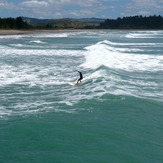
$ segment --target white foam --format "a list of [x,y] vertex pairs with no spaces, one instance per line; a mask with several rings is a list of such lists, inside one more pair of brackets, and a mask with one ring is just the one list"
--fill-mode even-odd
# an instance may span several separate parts
[[[57,70],[56,71],[56,67],[48,67],[50,66],[44,67],[38,67],[27,65],[22,65],[17,67],[13,66],[12,66],[2,65],[4,66],[0,66],[0,86],[2,87],[7,85],[16,84],[25,84],[33,86],[38,85],[42,86],[49,85],[62,85],[66,83],[67,83],[66,79],[63,79],[63,76],[59,76],[58,74],[54,74]],[[36,69],[39,69],[37,72]],[[52,74],[53,75],[48,75],[48,74]],[[57,79],[56,77],[57,75]]]
[[24,35],[0,35],[0,39],[20,39],[24,37]]
[[163,36],[161,32],[159,31],[141,31],[143,32],[139,31],[137,32],[128,33],[125,37],[128,38],[159,38],[157,37],[162,38],[163,38]]
[[114,42],[106,40],[103,40],[105,41],[98,42],[102,44],[103,43],[108,45],[119,46],[135,46],[133,47],[138,46],[139,47],[140,46],[147,47],[151,46],[149,47],[153,46],[156,47],[161,46],[162,48],[163,44],[163,43],[143,43],[145,42],[139,43],[135,43],[137,42],[133,43],[128,42],[130,43],[123,42],[125,43],[119,42]]
[[0,106],[0,118],[4,118],[4,117],[12,115],[12,113],[13,111],[5,109],[4,107]]
[[69,37],[70,33],[38,33],[40,34],[28,35],[29,36],[32,38],[65,38]]
[[127,71],[162,71],[163,67],[163,56],[161,55],[147,55],[139,54],[123,53],[117,48],[109,46],[100,42],[99,43],[89,46],[85,48],[86,50],[85,55],[86,61],[81,66],[88,68],[96,69],[99,67],[103,65],[113,69],[119,69]]
[[[26,55],[33,56],[31,55],[38,56],[36,55],[41,56],[47,56],[45,55],[50,56],[77,56],[81,55],[82,51],[76,50],[63,50],[47,49],[18,49],[10,47],[1,46],[1,53],[0,55],[11,55],[9,56],[14,55]],[[11,44],[14,46],[22,47],[25,45],[21,44]]]
[[33,40],[31,41],[29,42],[31,43],[35,43],[40,44],[44,44],[47,43],[40,40]]
[[70,36],[70,33],[65,33],[67,32],[63,33],[45,33],[31,34],[16,35],[0,35],[0,39],[6,39],[15,40],[13,39],[17,40],[23,38],[66,38]]
[[28,46],[23,44],[17,43],[19,44],[10,44],[11,47],[24,47]]

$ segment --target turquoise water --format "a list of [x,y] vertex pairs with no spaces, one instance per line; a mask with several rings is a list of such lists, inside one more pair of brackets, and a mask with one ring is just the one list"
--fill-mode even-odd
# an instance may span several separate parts
[[[1,35],[0,40],[0,146],[0,163],[7,163],[100,163],[163,163],[163,157],[163,87],[163,31],[104,31],[97,31],[66,32],[60,33],[41,33],[21,35]],[[71,86],[67,83],[77,80],[79,76],[77,70],[83,71],[84,79],[81,85],[77,87]]]

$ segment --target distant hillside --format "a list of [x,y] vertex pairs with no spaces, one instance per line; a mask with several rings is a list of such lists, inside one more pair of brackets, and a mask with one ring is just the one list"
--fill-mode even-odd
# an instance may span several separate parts
[[43,19],[31,18],[27,17],[23,17],[21,18],[29,24],[34,25],[42,24],[46,24],[50,23],[53,19]]
[[72,18],[56,19],[38,19],[34,18],[22,17],[22,19],[26,22],[31,25],[48,25],[52,27],[53,28],[83,28],[91,26],[91,27],[94,26],[99,26],[101,22],[102,23],[107,19],[93,18],[86,18],[76,19]]
[[106,19],[96,18],[83,18],[79,19],[73,19],[83,23],[91,25],[99,25],[99,24],[104,22]]

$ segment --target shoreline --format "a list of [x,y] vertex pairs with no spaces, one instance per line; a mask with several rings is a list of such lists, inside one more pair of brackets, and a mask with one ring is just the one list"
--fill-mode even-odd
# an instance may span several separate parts
[[28,31],[29,30],[11,30],[13,29],[9,30],[5,30],[1,29],[3,30],[0,29],[0,35],[10,35],[23,34],[28,34],[33,33],[32,30]]
[[[24,34],[28,34],[43,33],[59,33],[70,32],[74,32],[89,31],[95,31],[96,29],[91,29],[93,30],[89,29],[64,29],[50,30],[37,30],[39,29],[33,30],[16,30],[10,29],[12,30],[6,30],[2,29],[2,31],[0,28],[0,35],[11,35]],[[97,29],[97,31],[98,30],[100,29]]]
[[142,31],[146,30],[149,31],[153,31],[154,29],[153,30],[145,29],[139,29],[141,30],[135,29],[65,29],[49,30],[37,30],[39,29],[33,30],[16,30],[12,29],[10,30],[0,29],[0,35],[17,35],[28,34],[43,33],[58,33],[71,32],[75,32],[90,31],[97,31],[101,30],[114,31],[127,31],[125,30],[130,31]]
[[13,35],[22,34],[26,34],[41,33],[48,33],[48,32],[52,33],[56,33],[69,32],[82,31],[84,30],[77,30],[79,29],[75,30],[74,29],[70,30],[72,29],[66,30],[1,30],[0,28],[0,35]]

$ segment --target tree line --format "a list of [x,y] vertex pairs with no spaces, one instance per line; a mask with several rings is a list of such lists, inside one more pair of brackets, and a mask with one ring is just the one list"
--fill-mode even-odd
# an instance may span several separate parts
[[24,20],[20,17],[16,17],[18,18],[0,18],[0,29],[28,29],[32,27],[31,25],[27,24],[27,22],[23,21]]
[[[146,17],[145,15],[144,17],[140,15],[141,16],[133,16],[120,18],[114,19],[107,19],[103,22],[95,25],[95,24],[90,25],[86,24],[82,24],[82,22],[78,22],[73,21],[73,23],[67,22],[66,26],[65,23],[65,21],[60,22],[51,24],[45,23],[47,24],[41,24],[33,25],[28,23],[21,18],[23,17],[11,18],[0,18],[0,29],[58,29],[62,28],[63,29],[67,29],[68,27],[72,29],[163,29],[163,17],[159,15],[160,16],[155,16],[157,15]],[[67,25],[68,23],[69,25],[69,26]]]
[[120,18],[114,19],[110,19],[104,20],[106,21],[102,23],[101,22],[99,27],[102,29],[163,29],[163,17],[159,15],[160,16],[153,15],[155,16],[144,17],[140,15],[141,16],[133,16]]

